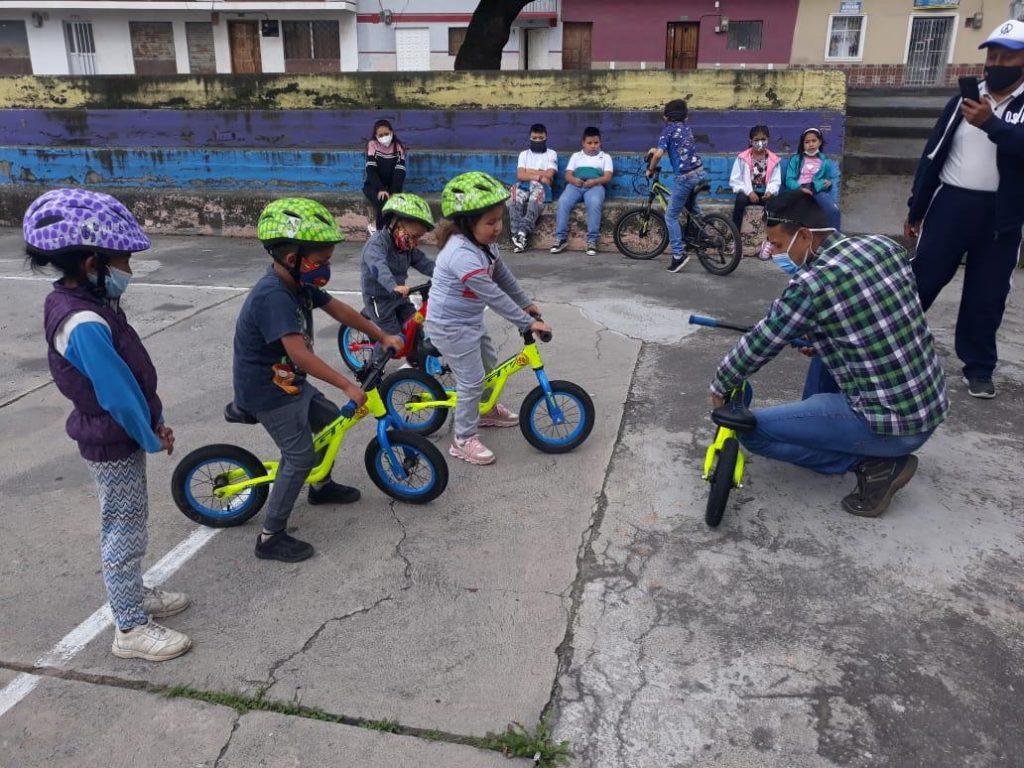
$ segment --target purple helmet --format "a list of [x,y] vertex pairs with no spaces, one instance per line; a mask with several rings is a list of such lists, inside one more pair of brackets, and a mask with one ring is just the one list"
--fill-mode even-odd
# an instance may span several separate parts
[[24,240],[29,248],[48,253],[82,248],[105,253],[132,253],[150,249],[151,242],[129,210],[117,199],[107,194],[81,189],[63,188],[46,192],[31,203],[26,212],[23,223]]

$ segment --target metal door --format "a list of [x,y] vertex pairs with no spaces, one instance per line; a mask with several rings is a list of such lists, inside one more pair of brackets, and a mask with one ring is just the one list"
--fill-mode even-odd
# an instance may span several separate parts
[[228,27],[229,43],[232,66],[232,73],[258,73],[262,71],[259,30],[256,21],[228,21]]
[[64,22],[64,29],[70,74],[77,75],[91,75],[96,74],[96,50],[91,22]]
[[913,17],[904,80],[904,85],[928,86],[941,84],[944,80],[945,69],[948,59],[954,20],[952,16],[930,17]]
[[666,45],[665,64],[666,69],[688,70],[697,69],[699,32],[699,22],[672,22],[668,24]]

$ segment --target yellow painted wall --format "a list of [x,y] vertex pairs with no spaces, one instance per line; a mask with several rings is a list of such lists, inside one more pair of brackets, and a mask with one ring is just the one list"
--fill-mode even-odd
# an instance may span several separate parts
[[[791,63],[805,65],[828,63],[872,64],[904,64],[910,29],[910,18],[949,15],[955,15],[952,64],[981,64],[985,54],[976,47],[1006,19],[1008,3],[989,0],[961,0],[957,10],[927,11],[914,10],[912,0],[863,0],[863,13],[867,18],[862,60],[825,59],[830,14],[838,13],[840,5],[839,0],[801,0],[797,17]],[[965,20],[980,11],[984,11],[983,27],[978,30],[965,27]]]
[[580,72],[367,73],[328,75],[301,75],[129,77],[0,77],[0,108],[78,108],[271,109],[350,108],[503,109],[544,108],[615,109],[661,109],[669,98],[681,96],[705,109],[844,109],[845,85],[843,73],[805,70],[668,72],[615,70]]

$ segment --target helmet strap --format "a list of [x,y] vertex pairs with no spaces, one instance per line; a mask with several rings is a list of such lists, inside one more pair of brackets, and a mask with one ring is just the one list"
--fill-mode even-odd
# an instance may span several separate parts
[[272,246],[267,248],[273,260],[285,268],[296,283],[300,286],[301,262],[308,252],[307,246],[299,245],[294,252],[295,259],[294,264],[290,265],[284,258],[274,255]]

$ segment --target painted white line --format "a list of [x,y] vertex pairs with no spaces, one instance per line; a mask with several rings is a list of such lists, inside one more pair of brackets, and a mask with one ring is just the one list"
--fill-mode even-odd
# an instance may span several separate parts
[[[113,624],[109,604],[105,604],[69,633],[34,663],[34,667],[63,667],[89,643]],[[187,538],[179,543],[145,573],[144,580],[150,586],[159,586],[223,529],[207,528],[196,528]],[[41,680],[40,676],[29,673],[22,673],[0,691],[0,717],[31,693]]]
[[[149,288],[201,289],[217,291],[229,291],[248,292],[253,286],[237,286],[215,285],[189,284],[141,282],[132,280],[131,284],[132,288],[140,287]],[[16,275],[0,275],[0,280],[40,282],[53,283],[53,278],[38,276]],[[343,296],[361,296],[361,291],[335,290],[328,290],[328,294]]]

